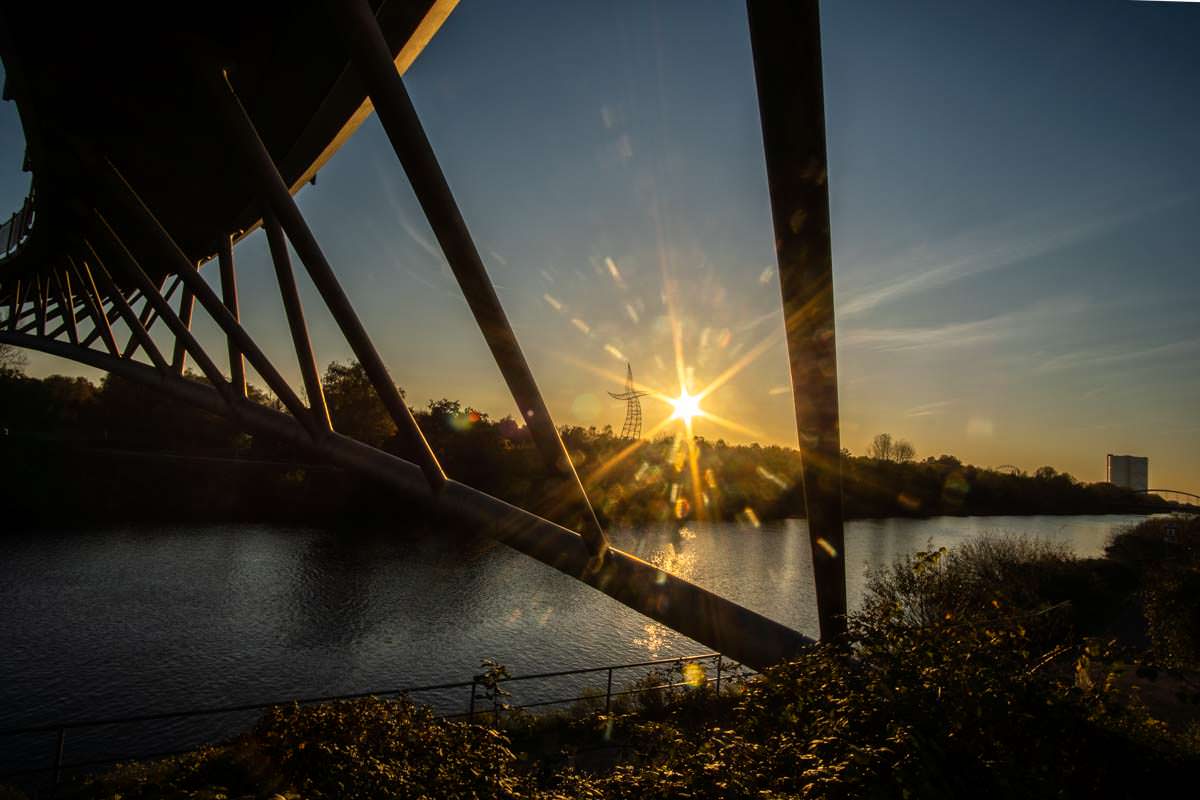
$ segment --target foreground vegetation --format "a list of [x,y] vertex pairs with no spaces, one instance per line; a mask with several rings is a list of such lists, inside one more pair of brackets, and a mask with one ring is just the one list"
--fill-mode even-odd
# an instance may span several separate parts
[[1151,520],[1113,540],[1105,559],[1079,560],[1054,547],[1017,540],[982,540],[951,551],[919,553],[874,576],[862,611],[852,617],[848,642],[813,647],[805,656],[715,694],[706,686],[646,694],[605,714],[601,706],[546,718],[512,712],[496,726],[443,721],[410,702],[365,701],[273,709],[249,732],[227,744],[163,762],[127,765],[70,789],[64,796],[80,798],[241,797],[367,798],[749,798],[1149,797],[1191,784],[1200,766],[1200,591],[1200,520]]
[[[240,433],[234,424],[175,402],[163,402],[153,392],[110,375],[98,386],[82,378],[50,377],[40,381],[0,369],[0,424],[9,434],[0,438],[6,463],[22,465],[0,484],[0,498],[8,519],[43,525],[123,519],[304,521],[309,523],[354,522],[377,513],[388,517],[394,507],[391,495],[328,467],[306,465],[307,454],[277,442]],[[740,521],[753,526],[764,520],[805,516],[797,450],[756,444],[740,446],[697,438],[691,443],[666,435],[651,441],[622,439],[609,429],[563,427],[562,436],[604,524],[632,526],[696,518]],[[912,445],[877,436],[870,456],[842,455],[845,509],[849,517],[1150,512],[1167,507],[1159,497],[1138,496],[1105,483],[1085,484],[1045,466],[1029,476],[971,466],[947,455],[916,462]],[[563,520],[526,430],[510,418],[498,419],[455,401],[439,400],[413,410],[422,429],[450,476],[521,506]],[[359,366],[333,363],[325,373],[324,384],[335,430],[403,456],[408,453]],[[251,396],[269,406],[274,401],[256,389]]]

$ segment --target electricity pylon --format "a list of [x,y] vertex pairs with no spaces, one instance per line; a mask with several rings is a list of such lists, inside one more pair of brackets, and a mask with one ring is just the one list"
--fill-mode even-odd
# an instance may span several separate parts
[[624,393],[615,393],[609,392],[610,396],[618,400],[624,400],[626,404],[626,414],[621,433],[622,438],[640,438],[642,431],[642,414],[640,398],[649,394],[643,391],[637,391],[634,386],[631,366],[627,361],[627,375]]

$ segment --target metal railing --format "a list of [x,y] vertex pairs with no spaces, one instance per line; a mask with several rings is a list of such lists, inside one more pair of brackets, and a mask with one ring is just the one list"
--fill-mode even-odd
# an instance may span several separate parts
[[[571,696],[538,696],[525,703],[506,702],[503,698],[513,696],[509,690],[497,691],[497,687],[539,682],[543,685],[555,679],[570,678],[577,681],[588,676],[603,675],[605,682],[603,698],[605,714],[612,711],[614,699],[687,687],[713,686],[718,694],[723,682],[734,680],[754,671],[715,652],[659,659],[615,665],[564,670],[515,676],[479,674],[467,681],[413,687],[373,690],[347,694],[282,699],[274,701],[160,712],[114,717],[26,725],[0,730],[0,740],[11,741],[10,737],[54,734],[53,759],[49,766],[23,768],[0,773],[0,781],[21,777],[50,774],[56,785],[64,773],[109,765],[125,760],[160,758],[192,751],[231,736],[248,724],[247,713],[290,704],[309,705],[371,697],[410,697],[417,695],[435,696],[430,704],[441,704],[439,718],[473,721],[478,717],[489,718],[492,723],[499,722],[505,712],[559,706],[579,702],[601,702],[598,687],[580,687]],[[65,761],[67,733],[89,729],[240,714],[214,735],[201,736],[184,747],[155,751],[140,751],[70,762]],[[614,690],[614,677],[633,670],[642,670],[640,678],[667,673],[663,683],[626,680]],[[671,672],[677,670],[682,678],[685,664],[698,664],[703,668],[705,662],[712,662],[712,674],[705,668],[690,680],[670,680]],[[445,698],[468,690],[466,710],[446,711]],[[478,700],[486,700],[491,707],[479,708]]]
[[32,230],[35,217],[33,190],[25,199],[20,209],[12,214],[9,219],[0,225],[0,258],[6,257],[16,250]]

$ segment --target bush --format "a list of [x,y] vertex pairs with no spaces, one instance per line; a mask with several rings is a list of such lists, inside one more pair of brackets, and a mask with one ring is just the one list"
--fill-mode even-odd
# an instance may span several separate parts
[[904,629],[934,626],[983,624],[1000,617],[1023,616],[1025,629],[1032,632],[1038,641],[1061,640],[1068,615],[1061,604],[1071,598],[1061,596],[1066,576],[1077,568],[1078,562],[1063,546],[1017,537],[984,538],[963,544],[952,551],[945,548],[901,557],[890,567],[874,573],[864,594],[863,610],[857,620],[865,637],[887,636],[897,627]]
[[1164,666],[1176,668],[1196,668],[1200,663],[1200,571],[1193,569],[1162,570],[1154,582],[1147,585],[1144,594],[1144,607],[1148,631],[1154,654]]
[[417,706],[406,700],[384,701],[373,699],[310,707],[277,707],[267,712],[252,733],[256,746],[275,766],[283,780],[307,798],[337,798],[341,800],[420,797],[464,797],[513,798],[527,796],[525,781],[512,770],[516,759],[505,736],[496,729],[436,719],[428,708]]
[[[1129,565],[1139,580],[1147,631],[1153,657],[1160,665],[1177,669],[1195,669],[1200,666],[1200,517],[1154,517],[1115,536],[1105,550],[1111,559]],[[1173,536],[1168,536],[1168,529],[1173,529]]]

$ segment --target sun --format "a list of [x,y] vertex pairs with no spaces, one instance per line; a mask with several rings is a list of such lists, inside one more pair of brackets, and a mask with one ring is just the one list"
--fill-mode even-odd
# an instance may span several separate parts
[[693,418],[704,414],[699,405],[702,397],[690,395],[686,389],[682,389],[679,397],[668,400],[674,408],[671,419],[678,419],[683,421],[686,425],[690,425]]

